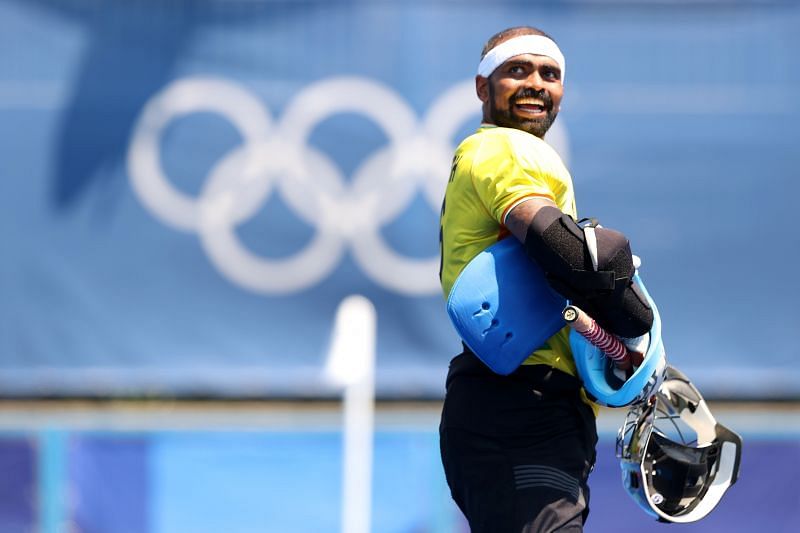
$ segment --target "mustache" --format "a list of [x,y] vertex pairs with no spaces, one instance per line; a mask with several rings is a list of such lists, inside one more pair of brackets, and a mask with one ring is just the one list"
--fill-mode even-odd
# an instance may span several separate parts
[[553,105],[552,99],[549,93],[545,89],[536,90],[529,88],[521,88],[512,98],[513,101],[523,98],[534,98],[542,100],[546,109],[552,109]]

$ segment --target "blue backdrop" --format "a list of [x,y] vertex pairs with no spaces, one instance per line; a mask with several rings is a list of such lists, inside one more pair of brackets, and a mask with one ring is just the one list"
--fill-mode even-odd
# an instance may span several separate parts
[[447,362],[459,346],[446,317],[436,278],[438,211],[452,149],[480,120],[472,81],[482,43],[494,32],[517,23],[541,26],[558,40],[569,64],[563,111],[549,139],[568,161],[576,186],[579,213],[626,232],[643,261],[642,275],[661,310],[668,357],[712,397],[798,397],[800,386],[793,336],[800,321],[797,235],[792,223],[798,190],[800,92],[800,7],[789,1],[649,2],[306,1],[110,2],[75,0],[5,0],[0,3],[0,386],[3,395],[108,394],[310,395],[326,393],[321,378],[336,308],[347,294],[364,294],[378,311],[378,391],[385,396],[440,396]]

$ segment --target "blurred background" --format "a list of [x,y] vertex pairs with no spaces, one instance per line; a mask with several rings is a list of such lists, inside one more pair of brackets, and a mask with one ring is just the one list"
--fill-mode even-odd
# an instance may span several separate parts
[[[612,444],[624,412],[602,411],[598,465],[593,474],[590,531],[795,531],[800,517],[800,497],[792,482],[800,473],[800,353],[793,339],[800,323],[796,215],[800,161],[800,3],[790,0],[372,0],[0,0],[0,520],[0,533],[120,532],[153,533],[343,531],[346,427],[368,431],[369,532],[460,532],[468,529],[449,497],[438,457],[437,423],[448,361],[459,349],[438,286],[438,213],[454,147],[480,124],[473,80],[481,48],[490,35],[512,25],[536,25],[555,37],[568,60],[562,113],[547,139],[561,154],[574,176],[579,214],[625,232],[643,263],[641,274],[661,311],[668,360],[695,381],[721,422],[744,435],[745,445],[740,481],[706,520],[687,526],[665,526],[649,519],[624,495]],[[354,293],[367,299],[375,320],[359,323],[376,366],[356,383],[333,362],[337,309]],[[348,392],[359,384],[376,397],[373,432],[371,402],[359,402],[362,423],[348,414]]]

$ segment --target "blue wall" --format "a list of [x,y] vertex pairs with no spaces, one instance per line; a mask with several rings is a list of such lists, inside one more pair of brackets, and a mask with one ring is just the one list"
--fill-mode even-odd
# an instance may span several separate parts
[[378,312],[378,392],[384,396],[440,396],[447,362],[458,348],[437,289],[437,216],[452,147],[478,124],[478,104],[470,87],[482,43],[495,31],[514,24],[535,24],[555,36],[567,57],[566,99],[551,140],[567,160],[576,184],[579,213],[626,232],[643,261],[642,275],[661,310],[668,357],[712,397],[799,397],[796,345],[790,340],[799,323],[798,240],[793,225],[798,188],[800,92],[800,9],[795,2],[489,2],[211,1],[207,2],[6,0],[0,4],[0,389],[2,395],[93,394],[318,395],[335,309],[344,297],[357,292],[373,300]]

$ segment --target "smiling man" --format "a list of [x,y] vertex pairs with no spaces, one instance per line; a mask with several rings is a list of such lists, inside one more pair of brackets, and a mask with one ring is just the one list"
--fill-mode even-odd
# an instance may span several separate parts
[[[633,263],[627,238],[613,230],[595,227],[596,243],[592,251],[578,223],[572,179],[557,153],[543,139],[558,114],[564,90],[565,58],[552,38],[534,27],[514,27],[494,35],[485,45],[476,77],[476,92],[482,103],[483,122],[477,132],[463,141],[456,151],[441,213],[441,285],[446,298],[464,267],[483,250],[505,237],[518,239],[530,258],[543,268],[552,287],[590,313],[599,322],[618,336],[636,337],[649,331],[653,313],[632,285]],[[588,512],[589,491],[587,482],[595,457],[596,433],[595,412],[582,389],[569,344],[566,327],[551,337],[508,376],[495,374],[467,348],[451,361],[440,428],[441,457],[453,498],[464,513],[474,533],[582,531]]]

